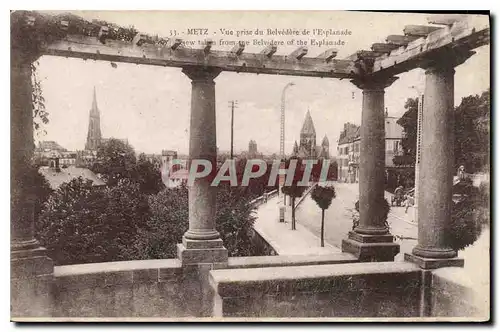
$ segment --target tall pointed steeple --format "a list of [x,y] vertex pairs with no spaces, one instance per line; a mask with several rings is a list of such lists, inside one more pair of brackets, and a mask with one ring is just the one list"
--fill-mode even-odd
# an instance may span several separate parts
[[304,151],[305,155],[304,157],[309,158],[316,158],[316,134],[312,118],[308,109],[301,131],[300,136],[300,142],[299,151]]
[[297,142],[298,141],[295,141],[293,149],[293,156],[297,156],[299,152],[299,148]]
[[301,134],[312,135],[316,135],[315,129],[311,115],[309,109],[308,110],[302,127]]
[[98,110],[96,94],[96,89],[94,85],[93,94],[93,100],[92,104],[91,113],[94,115],[99,115],[99,110]]
[[329,148],[329,141],[326,135],[326,133],[322,141],[322,146],[328,146]]
[[89,125],[88,130],[87,141],[85,146],[85,150],[95,151],[100,146],[102,135],[101,137],[100,120],[100,114],[97,103],[96,92],[95,86],[94,85],[92,106],[89,113]]

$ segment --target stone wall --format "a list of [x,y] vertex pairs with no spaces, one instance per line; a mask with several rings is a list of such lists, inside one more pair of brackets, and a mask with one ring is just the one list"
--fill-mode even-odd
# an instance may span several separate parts
[[55,268],[53,293],[54,317],[201,317],[203,309],[200,299],[202,291],[198,270],[181,267],[180,261],[176,259],[118,262],[61,266]]
[[217,317],[419,317],[420,309],[421,269],[409,263],[388,263],[351,263],[330,265],[273,267],[258,269],[223,270],[211,271],[211,284],[215,292],[213,315]]
[[490,320],[490,284],[484,285],[476,284],[470,279],[462,268],[452,267],[435,270],[432,273],[432,284],[430,297],[431,317],[467,318],[475,320]]

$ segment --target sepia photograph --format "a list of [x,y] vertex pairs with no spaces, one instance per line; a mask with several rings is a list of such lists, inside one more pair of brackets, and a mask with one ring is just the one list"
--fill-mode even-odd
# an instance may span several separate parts
[[184,11],[174,10],[10,10],[10,319],[14,322],[300,322],[488,322],[491,318],[490,279],[491,69],[490,12],[281,11],[237,10]]

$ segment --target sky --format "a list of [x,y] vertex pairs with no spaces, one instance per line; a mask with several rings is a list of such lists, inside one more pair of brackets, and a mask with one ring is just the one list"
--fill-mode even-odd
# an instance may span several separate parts
[[[114,69],[109,62],[44,56],[39,59],[37,75],[41,82],[46,108],[49,113],[49,122],[35,136],[35,140],[53,140],[69,150],[84,149],[94,86],[97,92],[97,100],[101,115],[101,129],[103,137],[126,138],[137,152],[160,153],[162,149],[175,150],[182,154],[188,154],[191,81],[177,68],[172,68],[119,63]],[[347,80],[222,72],[216,79],[217,145],[222,152],[230,150],[230,114],[229,101],[238,100],[234,121],[234,147],[236,152],[247,150],[249,141],[256,140],[259,151],[265,153],[279,153],[281,92],[288,82],[296,83],[286,91],[285,153],[291,153],[295,139],[299,140],[300,131],[306,112],[310,111],[316,129],[318,145],[325,135],[330,139],[330,154],[335,155],[338,138],[345,122],[361,124],[362,92]],[[350,29],[353,35],[343,37],[345,45],[338,47],[337,59],[342,59],[361,49],[370,49],[371,43],[382,42],[389,34],[401,34],[405,24],[427,24],[427,14],[340,12],[217,12],[213,11],[199,12],[110,12],[74,12],[87,19],[101,19],[124,26],[132,25],[141,32],[168,36],[174,29],[183,40],[205,38],[185,35],[188,28],[206,28],[213,35],[214,49],[227,50],[232,47],[219,45],[219,40],[251,40],[256,37],[221,37],[220,29],[251,30],[273,28],[311,29],[315,28]],[[476,54],[455,70],[455,107],[467,95],[480,93],[488,88],[490,79],[489,46],[484,46],[475,50]],[[421,68],[400,75],[398,80],[386,90],[385,105],[390,115],[402,116],[405,100],[418,94],[417,90],[423,91],[425,74]],[[308,46],[308,56],[316,56],[331,46]],[[278,48],[277,54],[289,54],[298,46],[284,46]],[[258,39],[288,40],[293,37],[264,36]],[[258,52],[264,47],[249,45],[244,51]],[[338,36],[327,39],[338,40]]]

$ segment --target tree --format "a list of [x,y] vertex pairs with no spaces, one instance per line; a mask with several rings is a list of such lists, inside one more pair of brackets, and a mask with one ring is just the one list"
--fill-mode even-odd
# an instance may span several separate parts
[[136,158],[134,149],[130,145],[119,140],[113,138],[100,145],[97,151],[97,159],[92,168],[95,173],[100,173],[105,180],[108,186],[113,186],[117,184],[121,178],[132,178],[134,173],[134,169],[136,166]]
[[143,225],[149,216],[147,201],[140,191],[138,184],[133,183],[126,179],[120,180],[116,186],[108,188],[97,188],[92,186],[92,181],[84,180],[80,177],[62,185],[51,195],[46,203],[36,226],[39,239],[44,246],[48,249],[51,257],[57,265],[103,262],[108,261],[127,260],[133,258],[131,249],[136,237],[137,229]]
[[325,210],[328,209],[331,204],[333,198],[337,197],[336,196],[335,188],[332,186],[323,186],[319,185],[316,185],[311,194],[312,199],[313,199],[322,211],[321,230],[321,247],[324,247],[324,222]]
[[35,223],[36,223],[41,213],[43,206],[53,192],[48,182],[44,176],[38,172],[39,167],[36,165],[32,168],[33,176],[33,184],[32,188],[35,199],[34,216]]
[[302,196],[306,188],[307,187],[298,185],[298,182],[302,179],[304,171],[302,163],[300,159],[295,157],[293,157],[285,162],[285,167],[288,169],[290,165],[290,161],[294,159],[297,160],[297,166],[296,166],[291,185],[287,185],[286,182],[282,187],[282,192],[290,197],[291,201],[292,209],[292,230],[296,230],[295,209],[295,199]]
[[[456,169],[463,164],[469,173],[481,171],[490,166],[490,112],[491,108],[490,99],[490,88],[480,95],[471,95],[463,98],[459,106],[454,109],[454,168]],[[403,155],[394,157],[393,161],[395,165],[414,165],[416,153],[417,127],[418,99],[408,98],[404,106],[407,110],[397,123],[403,127],[403,137],[402,141]]]
[[460,165],[464,165],[467,172],[474,173],[482,170],[490,164],[490,102],[490,91],[489,89],[480,95],[473,95],[462,98],[460,105],[455,108],[455,138],[454,151],[455,155],[454,168],[457,169]]
[[162,180],[161,173],[159,169],[152,163],[147,159],[145,154],[141,153],[139,157],[131,175],[134,180],[139,183],[140,188],[142,193],[147,194],[156,194],[160,191],[165,188],[165,186]]
[[[188,188],[183,185],[175,188],[168,188],[155,195],[149,196],[149,204],[151,211],[151,216],[144,227],[139,231],[134,248],[137,254],[137,259],[155,259],[176,257],[176,244],[181,242],[183,234],[187,231],[189,225],[188,200]],[[254,218],[252,214],[253,208],[249,203],[250,199],[243,187],[235,187],[231,188],[227,185],[221,185],[217,189],[216,229],[220,234],[230,256],[246,256],[254,254],[254,247],[251,241]]]
[[402,144],[403,156],[396,156],[392,159],[395,165],[414,165],[416,158],[417,127],[418,108],[419,98],[408,98],[404,106],[405,109],[407,110],[400,119],[396,123],[403,127],[403,133]]

